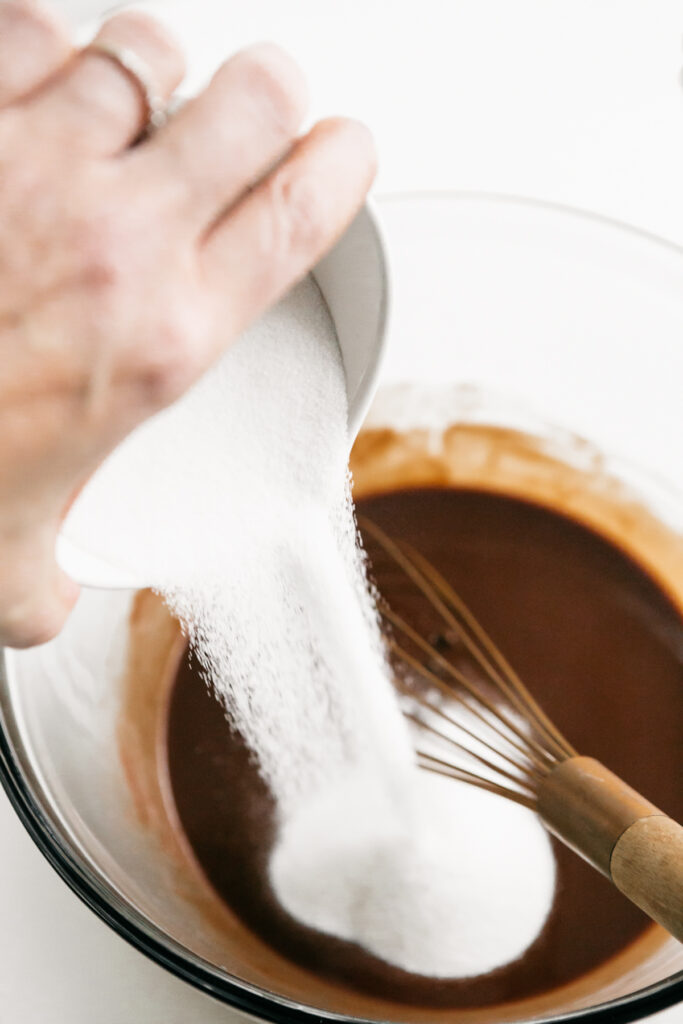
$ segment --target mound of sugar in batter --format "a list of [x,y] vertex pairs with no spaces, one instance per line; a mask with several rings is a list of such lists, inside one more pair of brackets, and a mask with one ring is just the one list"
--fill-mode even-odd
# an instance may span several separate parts
[[417,771],[403,795],[402,813],[397,815],[364,776],[326,791],[285,822],[271,864],[271,881],[281,903],[293,916],[318,930],[354,941],[378,957],[411,972],[439,977],[479,975],[517,958],[538,935],[553,901],[556,865],[546,833],[533,812],[488,793],[431,773]]
[[277,802],[282,835],[272,861],[272,881],[284,906],[306,923],[356,942],[405,969],[436,975],[479,974],[520,955],[541,928],[552,899],[553,867],[547,838],[531,816],[479,792],[416,775],[409,736],[392,687],[358,546],[347,482],[347,410],[344,375],[333,326],[317,287],[309,278],[244,335],[183,399],[134,432],[89,484],[68,518],[67,534],[150,582],[182,621],[209,683],[253,751]]

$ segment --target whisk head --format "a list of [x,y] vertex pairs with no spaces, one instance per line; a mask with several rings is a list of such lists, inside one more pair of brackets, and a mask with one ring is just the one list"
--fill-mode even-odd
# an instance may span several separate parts
[[392,539],[371,520],[359,516],[359,525],[364,534],[372,538],[429,604],[442,626],[437,635],[425,637],[415,626],[393,610],[379,594],[378,605],[387,628],[387,642],[397,688],[405,698],[404,713],[421,737],[416,751],[419,767],[484,789],[536,810],[538,786],[559,762],[578,755],[529,692],[525,685],[455,590],[425,558],[406,543]]
[[388,644],[397,687],[406,697],[405,713],[419,734],[417,758],[421,768],[485,789],[536,811],[547,829],[609,879],[628,898],[675,937],[683,942],[683,828],[593,757],[579,756],[544,712],[456,591],[422,555],[403,542],[395,541],[365,517],[358,525],[388,555],[392,569],[404,574],[413,592],[421,592],[430,611],[429,621],[439,623],[438,636],[428,637],[415,626],[424,620],[420,613],[410,623],[380,600],[380,610],[389,628]]

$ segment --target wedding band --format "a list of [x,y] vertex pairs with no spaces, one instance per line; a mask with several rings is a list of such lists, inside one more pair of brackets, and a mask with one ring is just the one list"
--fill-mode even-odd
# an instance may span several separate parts
[[83,53],[92,53],[103,56],[117,65],[134,85],[142,98],[145,111],[145,121],[141,134],[148,135],[162,127],[168,119],[168,112],[166,104],[156,89],[149,65],[130,48],[111,45],[105,42],[93,41],[83,49]]

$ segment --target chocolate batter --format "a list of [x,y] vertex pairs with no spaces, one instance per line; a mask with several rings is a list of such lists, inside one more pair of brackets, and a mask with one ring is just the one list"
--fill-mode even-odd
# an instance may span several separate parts
[[[683,719],[683,620],[671,600],[624,551],[571,518],[524,500],[468,488],[421,487],[384,493],[358,501],[359,510],[393,536],[408,540],[449,579],[577,750],[597,757],[673,817],[683,818],[683,784],[680,774],[681,726]],[[549,921],[540,937],[520,960],[486,976],[452,982],[418,978],[379,961],[352,944],[325,937],[294,922],[275,902],[267,882],[268,852],[274,838],[272,801],[239,737],[232,734],[220,706],[207,691],[191,661],[184,660],[169,705],[167,741],[168,770],[179,819],[196,858],[215,889],[245,924],[288,958],[325,977],[359,991],[417,1006],[476,1007],[511,1001],[556,988],[608,960],[648,929],[648,920],[597,873],[557,843],[558,890]],[[427,634],[439,627],[414,606],[414,589],[369,540],[373,577],[393,608]]]

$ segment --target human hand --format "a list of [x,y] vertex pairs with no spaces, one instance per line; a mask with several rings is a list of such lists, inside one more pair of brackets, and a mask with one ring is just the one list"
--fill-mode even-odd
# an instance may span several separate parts
[[[18,647],[41,643],[59,632],[79,590],[57,567],[53,550],[61,522],[76,493],[104,456],[135,426],[184,392],[245,326],[293,285],[337,239],[358,209],[374,174],[374,150],[366,128],[345,119],[321,121],[304,138],[296,138],[304,114],[305,88],[298,68],[276,46],[260,45],[237,54],[221,67],[208,87],[158,132],[134,147],[145,118],[143,95],[132,78],[102,52],[73,50],[65,32],[47,13],[21,0],[0,0],[0,643]],[[146,64],[162,98],[168,98],[183,76],[182,54],[160,25],[143,15],[127,11],[106,22],[96,39],[104,44],[129,48]]]

